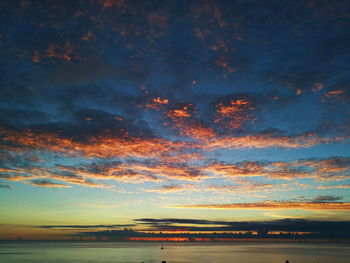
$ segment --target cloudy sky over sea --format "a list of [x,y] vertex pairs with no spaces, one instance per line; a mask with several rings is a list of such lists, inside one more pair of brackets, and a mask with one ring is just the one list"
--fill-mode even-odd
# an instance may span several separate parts
[[350,25],[350,1],[277,0],[263,1],[254,0],[220,1],[199,0],[159,1],[96,0],[64,1],[5,0],[0,2],[0,68],[0,238],[63,239],[80,232],[130,228],[137,230],[172,230],[201,231],[240,230],[238,222],[249,221],[255,226],[261,222],[271,222],[272,230],[309,231],[294,226],[295,222],[315,222],[342,221],[349,231],[350,209],[350,36],[347,32]]

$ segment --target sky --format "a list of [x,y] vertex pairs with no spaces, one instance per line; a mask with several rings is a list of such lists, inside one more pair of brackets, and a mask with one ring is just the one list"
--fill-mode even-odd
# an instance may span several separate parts
[[[350,214],[350,36],[347,32],[350,25],[350,2],[345,0],[302,0],[298,1],[274,0],[265,1],[253,0],[218,1],[200,0],[157,1],[117,0],[56,1],[6,0],[0,2],[0,174],[0,239],[12,239],[20,236],[27,239],[66,239],[87,230],[95,231],[128,227],[137,230],[176,229],[184,224],[187,230],[221,230],[240,222],[260,223],[265,222],[275,226],[282,222],[300,222],[297,230],[306,231],[305,222],[338,222],[349,228]],[[296,230],[285,227],[270,227],[275,230]]]

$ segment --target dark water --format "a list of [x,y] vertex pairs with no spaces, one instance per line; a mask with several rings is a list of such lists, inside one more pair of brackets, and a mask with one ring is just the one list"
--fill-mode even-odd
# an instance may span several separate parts
[[350,244],[289,243],[214,243],[166,243],[164,251],[160,249],[161,244],[157,243],[145,243],[93,242],[89,243],[73,242],[17,242],[15,243],[0,243],[0,262],[7,263],[31,262],[40,263],[95,263],[97,262],[102,263],[121,262],[126,263],[155,262],[159,263],[164,260],[168,263],[194,262],[203,263],[215,262],[216,263],[224,262],[251,263],[284,263],[287,259],[291,263],[350,263]]

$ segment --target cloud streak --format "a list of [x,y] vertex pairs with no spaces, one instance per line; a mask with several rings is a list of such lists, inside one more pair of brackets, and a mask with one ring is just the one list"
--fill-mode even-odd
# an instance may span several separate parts
[[68,185],[55,182],[52,181],[48,179],[32,179],[34,180],[25,181],[25,183],[30,184],[36,186],[50,188],[63,188],[72,187]]
[[296,219],[291,219],[287,218],[278,220],[264,221],[230,221],[208,220],[197,219],[175,218],[141,218],[134,220],[136,224],[145,224],[155,228],[159,227],[158,229],[166,228],[175,230],[178,228],[187,228],[191,231],[262,231],[260,230],[269,231],[301,231],[299,232],[309,231],[313,232],[340,231],[350,232],[350,228],[349,221],[326,221],[318,220]]
[[227,209],[238,210],[242,209],[265,210],[311,210],[330,211],[334,210],[335,211],[345,211],[350,210],[350,203],[342,202],[302,202],[280,201],[264,201],[266,202],[248,203],[241,203],[219,204],[207,204],[189,205],[175,206],[175,208],[182,208],[213,209]]

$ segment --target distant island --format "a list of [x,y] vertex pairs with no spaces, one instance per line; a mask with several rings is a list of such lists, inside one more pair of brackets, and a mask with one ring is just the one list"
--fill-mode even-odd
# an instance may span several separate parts
[[350,236],[348,232],[327,232],[327,230],[320,232],[269,232],[268,230],[260,231],[228,232],[165,232],[135,231],[129,228],[125,228],[124,230],[110,230],[91,232],[84,232],[72,238],[75,240],[89,240],[114,241],[139,241],[160,242],[164,241],[171,242],[223,242],[242,241],[277,240],[281,240],[290,241],[294,240],[299,241],[335,240],[350,241]]

